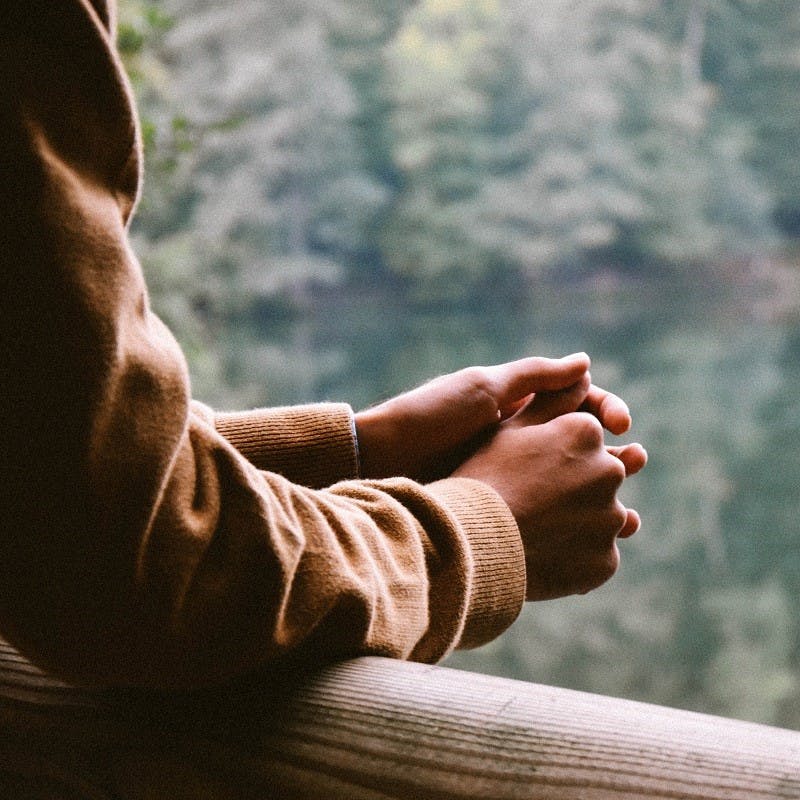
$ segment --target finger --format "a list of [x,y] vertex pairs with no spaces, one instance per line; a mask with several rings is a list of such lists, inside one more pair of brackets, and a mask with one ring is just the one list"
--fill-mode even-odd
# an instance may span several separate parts
[[527,405],[532,399],[534,395],[528,395],[520,399],[500,407],[500,422],[511,417]]
[[633,443],[621,446],[607,446],[607,451],[612,455],[619,459],[625,466],[626,477],[636,474],[647,464],[648,458],[648,454],[644,447],[637,443]]
[[638,532],[641,526],[641,519],[638,513],[632,509],[627,509],[627,518],[620,532],[617,534],[618,538],[628,538]]
[[582,410],[594,414],[609,431],[617,435],[624,434],[630,429],[632,421],[629,409],[623,400],[616,395],[592,384],[589,390]]
[[515,424],[525,425],[540,424],[550,421],[565,414],[576,411],[584,401],[590,384],[590,377],[586,374],[573,385],[559,391],[551,392],[537,392],[528,405],[519,411],[515,418]]
[[537,392],[544,391],[559,391],[575,384],[589,369],[591,359],[584,353],[578,353],[559,359],[552,359],[540,357],[530,357],[489,368],[495,385],[495,392],[498,407],[503,409]]

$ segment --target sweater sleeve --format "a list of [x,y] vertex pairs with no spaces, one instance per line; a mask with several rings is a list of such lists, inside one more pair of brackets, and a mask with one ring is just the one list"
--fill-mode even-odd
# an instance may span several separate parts
[[49,671],[80,682],[122,686],[185,687],[208,685],[279,661],[292,654],[314,664],[333,658],[373,653],[434,662],[455,646],[479,644],[497,635],[516,617],[524,597],[524,559],[515,522],[498,495],[481,483],[451,478],[425,487],[405,479],[369,482],[354,478],[353,445],[341,406],[315,410],[316,427],[304,440],[303,410],[212,418],[191,400],[186,366],[179,346],[150,308],[141,270],[128,245],[127,227],[138,190],[140,140],[130,94],[111,41],[112,14],[104,0],[33,0],[7,10],[0,34],[0,336],[0,510],[0,632]]
[[351,408],[343,403],[321,403],[297,406],[257,409],[252,411],[212,414],[211,418],[216,429],[258,468],[280,474],[299,484],[315,488],[322,488],[342,480],[357,478],[359,474],[357,443],[354,418]]

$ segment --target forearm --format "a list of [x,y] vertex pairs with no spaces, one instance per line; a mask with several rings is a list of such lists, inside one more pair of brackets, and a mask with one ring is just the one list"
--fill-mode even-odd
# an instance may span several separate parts
[[[206,685],[280,662],[286,656],[314,665],[338,658],[371,654],[435,662],[457,645],[474,646],[495,637],[514,620],[524,597],[524,562],[517,528],[503,503],[483,484],[452,479],[427,488],[406,480],[342,483],[321,491],[293,485],[281,476],[258,471],[204,425],[190,421],[167,474],[162,496],[134,494],[126,466],[108,489],[105,519],[95,523],[84,545],[93,551],[93,561],[76,574],[65,573],[56,600],[48,586],[37,586],[37,603],[49,613],[31,630],[27,616],[14,617],[25,650],[55,672],[89,683],[175,687]],[[40,557],[53,566],[74,560],[74,538],[45,552],[35,543]],[[28,590],[16,582],[17,599]],[[152,510],[152,524],[141,524]]]
[[447,480],[426,488],[407,480],[341,483],[322,491],[299,487],[274,474],[260,472],[203,424],[191,419],[160,480],[137,481],[112,453],[104,457],[105,482],[94,480],[95,505],[81,513],[75,507],[45,531],[32,528],[30,513],[15,526],[18,536],[4,540],[2,630],[30,656],[55,673],[83,683],[183,688],[210,684],[277,663],[289,655],[309,664],[368,653],[435,662],[456,645],[475,646],[499,634],[516,617],[523,598],[524,568],[518,532],[503,503],[478,482]]

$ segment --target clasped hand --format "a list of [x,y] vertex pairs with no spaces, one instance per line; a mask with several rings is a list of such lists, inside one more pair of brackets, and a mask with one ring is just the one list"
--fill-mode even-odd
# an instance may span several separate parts
[[545,599],[589,591],[612,577],[619,564],[618,538],[633,535],[641,525],[637,512],[624,506],[616,495],[625,478],[636,473],[645,465],[648,456],[641,445],[606,446],[603,428],[617,435],[628,431],[632,421],[627,406],[618,396],[591,384],[589,357],[582,353],[560,359],[533,357],[491,367],[471,367],[437,379],[356,415],[362,474],[366,478],[405,476],[426,482],[449,475],[478,479],[494,488],[507,504],[519,527],[526,556],[527,600]]

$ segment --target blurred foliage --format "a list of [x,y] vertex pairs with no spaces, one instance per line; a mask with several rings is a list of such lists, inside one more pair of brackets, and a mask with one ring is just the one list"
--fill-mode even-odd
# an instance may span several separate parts
[[531,283],[550,271],[588,274],[606,267],[663,271],[731,257],[751,257],[772,251],[793,229],[800,193],[795,143],[800,120],[800,11],[794,2],[699,0],[552,0],[547,3],[488,0],[340,0],[285,3],[254,0],[123,0],[120,38],[145,112],[150,184],[137,229],[150,244],[191,231],[191,258],[208,291],[223,282],[227,303],[279,296],[296,300],[314,282],[396,276],[421,295],[464,301],[503,274]]
[[147,182],[132,234],[157,309],[176,332],[189,358],[196,396],[227,407],[340,398],[361,406],[454,368],[538,353],[591,352],[595,378],[628,399],[652,462],[625,490],[626,500],[644,514],[644,532],[624,545],[623,569],[612,584],[587,596],[531,606],[507,634],[478,652],[453,657],[456,666],[800,727],[800,543],[797,498],[800,481],[800,317],[794,300],[800,289],[790,254],[800,231],[800,6],[793,0],[296,0],[121,0],[119,40],[143,113]]

